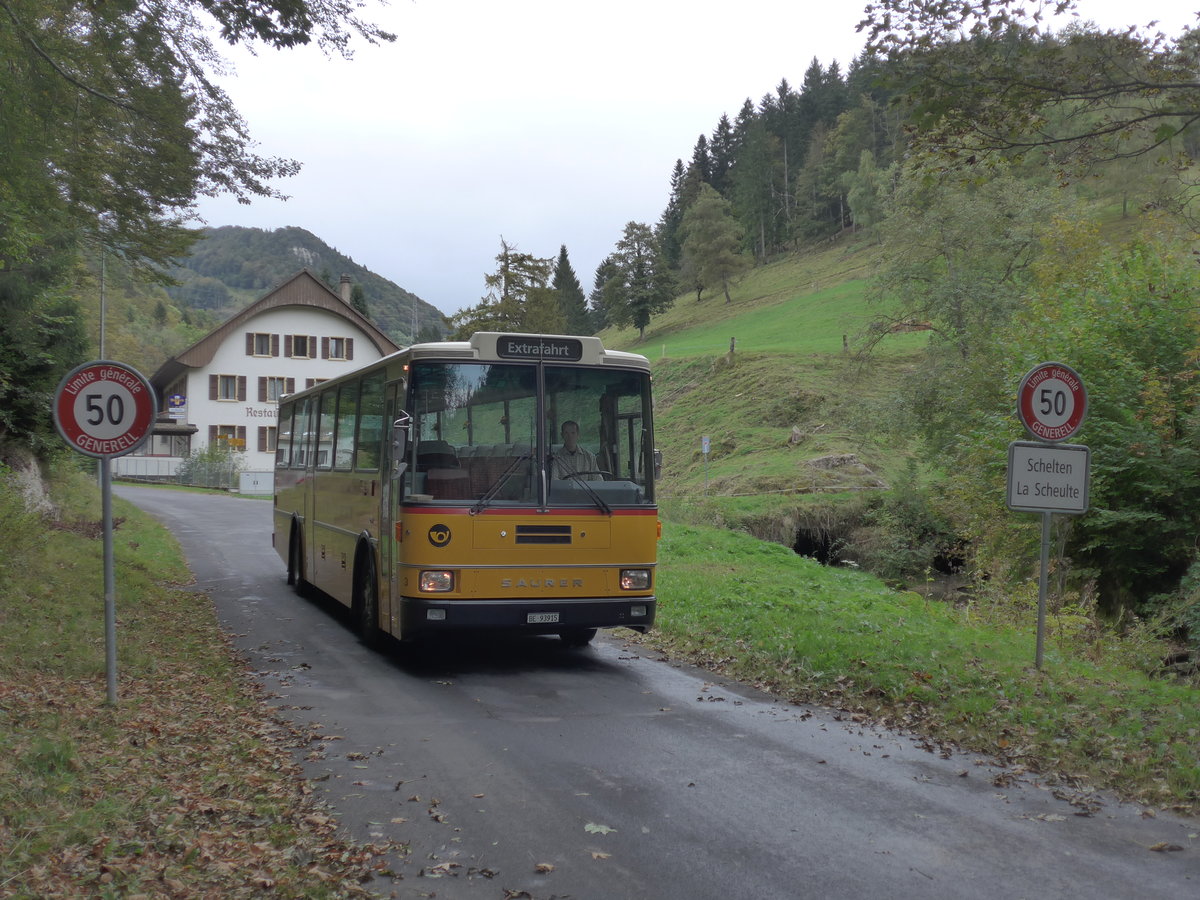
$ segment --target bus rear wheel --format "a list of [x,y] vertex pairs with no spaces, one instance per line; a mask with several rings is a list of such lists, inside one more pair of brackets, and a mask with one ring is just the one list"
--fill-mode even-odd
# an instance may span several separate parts
[[354,607],[357,614],[356,622],[359,635],[364,644],[373,649],[378,649],[382,639],[382,631],[379,627],[378,618],[379,610],[378,587],[375,565],[368,553],[359,569]]
[[597,628],[578,628],[574,629],[565,630],[559,633],[560,638],[566,646],[574,648],[581,648],[587,646],[593,640],[597,633]]
[[298,528],[293,528],[290,536],[287,572],[287,583],[293,587],[296,593],[303,596],[306,592],[307,584],[304,578],[303,567],[302,542]]

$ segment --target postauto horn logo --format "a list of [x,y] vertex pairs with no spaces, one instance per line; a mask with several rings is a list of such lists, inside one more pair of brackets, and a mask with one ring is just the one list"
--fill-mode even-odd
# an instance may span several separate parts
[[430,543],[436,547],[445,547],[450,541],[452,536],[449,527],[443,524],[434,524],[429,528],[428,537]]

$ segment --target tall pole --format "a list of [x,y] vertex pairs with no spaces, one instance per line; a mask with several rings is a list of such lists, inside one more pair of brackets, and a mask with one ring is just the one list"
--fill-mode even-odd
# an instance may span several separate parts
[[102,506],[104,585],[104,616],[105,630],[107,703],[115,707],[117,700],[116,618],[115,613],[115,569],[114,564],[111,477],[111,459],[103,456],[100,460]]
[[1036,648],[1036,668],[1041,671],[1043,663],[1044,639],[1048,584],[1049,550],[1052,512],[1042,512],[1042,521],[1041,551],[1040,566]]
[[107,358],[105,352],[106,301],[106,255],[101,249],[100,297],[99,351],[99,358],[103,360]]

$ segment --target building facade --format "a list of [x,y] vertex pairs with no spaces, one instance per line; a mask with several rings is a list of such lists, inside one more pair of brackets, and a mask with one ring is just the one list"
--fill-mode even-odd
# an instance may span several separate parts
[[114,459],[114,475],[173,478],[182,462],[193,452],[217,444],[236,450],[242,471],[269,472],[273,468],[279,398],[393,353],[400,348],[350,305],[350,279],[343,275],[339,293],[332,290],[306,267],[182,353],[168,360],[149,378],[158,398],[159,416],[151,437],[135,454]]

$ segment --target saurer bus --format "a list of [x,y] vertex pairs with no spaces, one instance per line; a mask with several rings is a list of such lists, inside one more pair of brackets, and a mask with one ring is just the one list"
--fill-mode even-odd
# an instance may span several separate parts
[[276,454],[273,542],[297,591],[315,588],[347,607],[365,642],[376,645],[385,634],[405,641],[439,633],[491,630],[559,635],[568,645],[585,646],[600,628],[624,626],[644,632],[654,623],[656,550],[661,531],[654,491],[658,457],[653,444],[650,369],[644,356],[605,349],[596,337],[478,333],[465,342],[418,343],[350,373],[281,399]]

